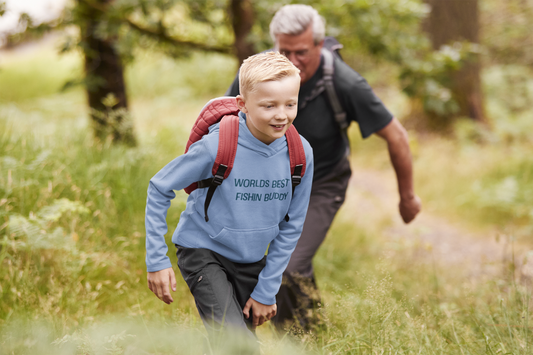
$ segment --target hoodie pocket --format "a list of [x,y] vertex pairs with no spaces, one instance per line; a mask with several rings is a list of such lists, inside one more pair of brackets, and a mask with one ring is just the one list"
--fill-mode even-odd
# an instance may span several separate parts
[[270,242],[279,234],[279,225],[274,225],[266,228],[250,229],[233,229],[225,227],[212,239],[226,246],[230,249],[236,252],[243,258],[243,261],[250,262],[256,261],[262,258],[264,255]]

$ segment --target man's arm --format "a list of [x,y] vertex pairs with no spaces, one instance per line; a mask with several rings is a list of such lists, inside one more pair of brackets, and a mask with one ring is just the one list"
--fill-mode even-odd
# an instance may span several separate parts
[[399,209],[402,218],[405,223],[411,222],[421,210],[421,202],[419,197],[414,193],[413,182],[412,159],[408,139],[408,135],[405,129],[397,119],[393,118],[389,124],[375,133],[386,141],[391,161],[395,171],[397,178],[400,197]]

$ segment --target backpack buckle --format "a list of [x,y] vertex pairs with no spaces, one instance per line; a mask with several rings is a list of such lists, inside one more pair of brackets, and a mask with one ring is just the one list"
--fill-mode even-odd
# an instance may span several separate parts
[[218,169],[215,175],[214,176],[211,184],[214,185],[218,186],[221,185],[224,179],[224,175],[228,167],[226,165],[220,164]]
[[302,175],[303,164],[299,164],[295,166],[294,171],[294,175],[291,176],[292,184],[293,188],[301,183],[302,178],[301,173]]
[[292,178],[292,185],[295,186],[299,185],[301,182],[301,178],[302,180],[301,176],[295,175],[293,175]]

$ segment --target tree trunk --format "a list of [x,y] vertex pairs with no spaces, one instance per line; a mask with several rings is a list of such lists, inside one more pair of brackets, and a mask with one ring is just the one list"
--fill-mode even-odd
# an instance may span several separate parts
[[[128,107],[121,59],[115,48],[113,38],[99,38],[97,31],[101,12],[86,6],[80,1],[79,5],[86,14],[85,23],[81,24],[83,49],[85,62],[85,84],[95,137],[100,140],[104,141],[110,137],[114,143],[122,143],[132,146],[136,144],[131,117],[128,111]],[[98,0],[98,5],[104,6],[112,0]]]
[[[479,21],[478,0],[425,0],[431,7],[431,12],[424,25],[425,30],[429,33],[434,49],[438,49],[443,45],[452,43],[456,41],[466,41],[479,44]],[[459,106],[459,112],[455,115],[469,117],[480,122],[486,122],[483,96],[481,88],[479,55],[473,54],[471,59],[466,62],[459,70],[450,73],[451,87],[453,97]]]
[[235,37],[235,45],[234,43],[235,51],[240,64],[247,58],[255,53],[254,45],[247,39],[254,23],[254,14],[252,4],[250,0],[231,0],[230,7],[230,11],[233,29]]

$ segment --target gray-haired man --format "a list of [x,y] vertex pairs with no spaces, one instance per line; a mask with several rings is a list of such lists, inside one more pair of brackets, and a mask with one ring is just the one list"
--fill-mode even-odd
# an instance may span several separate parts
[[[284,281],[277,296],[278,314],[273,321],[282,328],[288,322],[297,321],[305,330],[313,327],[319,320],[316,312],[308,311],[318,305],[319,299],[313,272],[312,260],[324,239],[336,213],[343,203],[351,172],[346,152],[348,148],[345,133],[336,119],[335,106],[327,90],[318,95],[317,87],[324,82],[324,58],[322,51],[325,34],[324,20],[315,9],[306,5],[286,5],[276,13],[270,25],[271,36],[275,43],[275,49],[286,55],[293,64],[300,69],[301,83],[298,113],[294,123],[299,133],[307,139],[313,148],[315,165],[314,178],[308,213],[301,237],[284,274]],[[392,115],[375,95],[365,79],[336,57],[333,62],[334,72],[333,81],[338,103],[346,115],[346,121],[357,121],[363,138],[375,133],[386,141],[398,182],[400,198],[399,211],[405,223],[412,221],[421,209],[421,203],[413,188],[412,163],[407,134],[402,125]],[[235,96],[239,93],[238,77],[228,90],[227,95]]]

